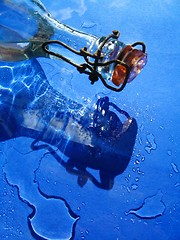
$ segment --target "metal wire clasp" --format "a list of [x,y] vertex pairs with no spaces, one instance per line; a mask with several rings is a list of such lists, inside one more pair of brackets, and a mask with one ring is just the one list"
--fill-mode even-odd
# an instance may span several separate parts
[[[125,86],[127,82],[130,71],[130,68],[125,62],[118,59],[117,58],[106,61],[103,61],[104,55],[102,52],[103,46],[107,43],[109,39],[118,39],[120,35],[120,32],[116,30],[113,30],[111,34],[106,37],[100,44],[97,50],[93,53],[89,52],[87,47],[82,48],[78,51],[64,43],[58,40],[51,40],[47,41],[42,44],[42,49],[48,54],[54,56],[63,60],[77,68],[77,70],[81,73],[87,74],[89,77],[90,82],[91,80],[91,84],[93,84],[100,79],[104,85],[106,87],[114,91],[118,92],[122,91]],[[108,84],[100,72],[98,71],[98,67],[104,67],[109,65],[111,64],[114,63],[115,65],[120,64],[125,67],[126,73],[126,77],[123,82],[121,86],[118,88],[112,86]],[[80,64],[78,64],[74,62],[70,59],[58,53],[49,50],[49,45],[51,45],[52,44],[57,44],[62,46],[75,54],[83,57],[85,61],[84,63]],[[145,52],[145,45],[142,43],[138,42],[133,45],[141,44],[144,52]]]

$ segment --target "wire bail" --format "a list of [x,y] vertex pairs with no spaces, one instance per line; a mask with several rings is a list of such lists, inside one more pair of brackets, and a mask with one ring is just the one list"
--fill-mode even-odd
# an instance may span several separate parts
[[[102,51],[102,50],[105,45],[111,38],[114,39],[118,39],[121,33],[117,30],[113,30],[111,34],[106,37],[100,44],[97,50],[93,53],[89,52],[87,47],[82,48],[78,51],[64,43],[58,40],[51,40],[47,41],[42,44],[42,48],[47,54],[57,57],[55,58],[59,58],[72,65],[79,71],[79,73],[87,74],[89,77],[90,82],[91,80],[91,84],[93,84],[99,80],[100,79],[104,85],[106,87],[111,90],[118,92],[122,91],[126,85],[128,81],[128,77],[130,72],[130,67],[123,61],[122,61],[117,58],[102,62],[104,55]],[[109,65],[114,63],[115,67],[118,63],[124,67],[126,74],[126,76],[122,84],[118,89],[118,87],[114,87],[108,84],[100,72],[98,71],[98,67],[105,67]],[[58,53],[49,50],[49,45],[51,45],[52,44],[57,44],[62,46],[75,54],[83,57],[86,63],[78,64],[74,62],[70,59]],[[132,46],[141,45],[142,47],[142,51],[145,52],[145,44],[141,42],[137,42],[132,45]],[[90,59],[90,58],[94,60],[90,60]]]

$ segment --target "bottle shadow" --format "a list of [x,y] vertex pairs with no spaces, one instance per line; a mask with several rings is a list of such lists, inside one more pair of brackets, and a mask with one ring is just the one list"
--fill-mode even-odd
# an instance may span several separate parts
[[[33,139],[31,146],[32,150],[36,151],[42,149],[48,150],[53,156],[68,172],[77,176],[77,184],[82,187],[86,184],[88,180],[92,181],[97,187],[108,190],[112,188],[114,184],[114,178],[124,172],[128,165],[132,155],[138,129],[136,120],[130,117],[129,114],[110,101],[108,97],[99,98],[96,104],[96,108],[91,112],[92,118],[90,122],[87,115],[82,116],[78,121],[79,126],[81,126],[80,131],[85,128],[91,136],[91,144],[84,144],[65,137],[63,133],[59,134],[59,131],[54,131],[49,134],[51,116],[47,116],[45,127],[41,128],[27,127],[21,124],[23,120],[22,111],[27,110],[41,93],[31,94],[30,89],[39,89],[44,92],[47,92],[47,88],[50,89],[48,82],[39,63],[35,60],[30,60],[28,66],[35,69],[30,80],[28,77],[28,86],[23,82],[25,78],[22,74],[26,75],[26,65],[21,66],[18,70],[18,81],[13,80],[14,75],[8,72],[8,66],[4,67],[0,67],[0,142],[10,139],[24,136]],[[62,110],[60,114],[58,113],[59,109],[54,109],[53,116],[56,114],[56,118],[62,118]],[[37,81],[34,81],[34,75],[38,72],[39,76],[43,77],[43,88],[41,78]],[[61,152],[69,159],[67,161],[60,156],[57,152],[57,148]],[[96,176],[91,173],[91,169],[97,170],[99,177]],[[36,114],[29,120],[32,125]],[[71,116],[71,112],[66,113],[68,116],[67,123]],[[127,119],[123,123],[121,120],[121,115]],[[11,83],[7,84],[11,76]],[[6,81],[6,86],[2,83]],[[65,97],[56,92],[61,97]],[[38,85],[38,81],[42,85]],[[38,104],[36,102],[36,110]],[[54,108],[53,104],[50,108]],[[42,122],[45,122],[43,117]],[[63,131],[66,131],[65,126]],[[47,102],[49,100],[45,98]]]

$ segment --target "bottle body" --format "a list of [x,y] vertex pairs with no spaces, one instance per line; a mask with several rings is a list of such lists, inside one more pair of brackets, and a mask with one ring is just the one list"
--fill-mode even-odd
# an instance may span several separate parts
[[[14,0],[10,2],[6,0],[3,0],[0,4],[0,47],[0,60],[3,61],[13,62],[14,61],[19,61],[36,57],[51,57],[43,51],[42,46],[43,43],[49,40],[57,40],[61,41],[65,43],[71,47],[77,50],[86,46],[93,44],[97,39],[97,37],[80,32],[65,25],[60,23],[52,18],[40,2],[35,2],[31,0],[21,1],[23,0]],[[62,55],[66,55],[68,57],[69,52],[64,48],[56,50],[56,46],[53,46],[53,51],[60,51]],[[14,22],[10,20],[14,18]],[[72,58],[73,56],[69,56]]]

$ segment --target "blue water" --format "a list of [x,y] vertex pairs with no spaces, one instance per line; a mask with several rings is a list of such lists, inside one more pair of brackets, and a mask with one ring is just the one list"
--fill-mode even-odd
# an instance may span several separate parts
[[[124,172],[115,176],[113,185],[107,190],[106,180],[103,182],[106,190],[89,179],[79,179],[78,176],[65,170],[60,159],[54,155],[53,150],[66,161],[60,150],[55,143],[51,144],[52,148],[44,148],[37,150],[30,148],[35,135],[34,131],[25,132],[21,128],[21,135],[15,138],[8,137],[0,142],[1,175],[0,212],[0,233],[1,239],[28,239],[76,239],[131,240],[138,239],[149,240],[153,239],[164,240],[176,240],[180,238],[179,226],[180,222],[180,166],[179,159],[180,155],[179,142],[179,106],[180,96],[178,90],[180,86],[178,81],[179,43],[179,27],[178,23],[179,1],[175,0],[157,1],[132,1],[128,0],[99,2],[95,0],[79,1],[72,0],[67,2],[55,1],[51,3],[47,0],[42,0],[48,10],[59,20],[82,31],[100,36],[108,35],[114,28],[121,31],[121,40],[126,43],[131,43],[139,40],[146,42],[148,54],[148,63],[140,75],[120,93],[115,93],[106,89],[100,84],[92,86],[85,80],[87,76],[81,76],[65,64],[59,64],[54,60],[38,59],[42,66],[35,60],[25,63],[19,63],[5,67],[1,73],[1,86],[8,87],[11,91],[1,91],[1,101],[8,103],[12,101],[17,106],[23,100],[26,105],[31,99],[39,97],[41,103],[46,100],[40,98],[43,94],[44,89],[56,89],[53,95],[58,97],[60,93],[89,107],[97,100],[97,95],[102,97],[108,96],[110,100],[133,117],[137,123],[138,130],[132,156]],[[99,180],[99,171],[88,167],[88,172]],[[84,85],[81,92],[73,82],[77,79],[83,81]],[[13,122],[13,116],[17,116],[18,112],[15,106],[10,112],[14,113],[10,122]],[[114,158],[108,155],[107,160],[113,166]],[[27,112],[33,121],[36,112]],[[16,75],[18,67],[24,68],[21,74]],[[52,115],[56,109],[51,107],[47,112]],[[48,116],[44,111],[44,121],[48,121]],[[35,111],[37,102],[30,107]],[[122,145],[117,143],[116,148],[121,149]],[[6,114],[5,110],[1,106],[1,113]],[[48,106],[55,106],[53,100]],[[74,109],[81,107],[72,104]],[[77,154],[82,155],[83,151],[79,153],[76,147]],[[24,77],[28,70],[28,78]],[[15,126],[11,124],[11,131]],[[2,79],[2,74],[7,77]],[[46,143],[51,140],[46,139]],[[21,79],[21,83],[17,82]]]

